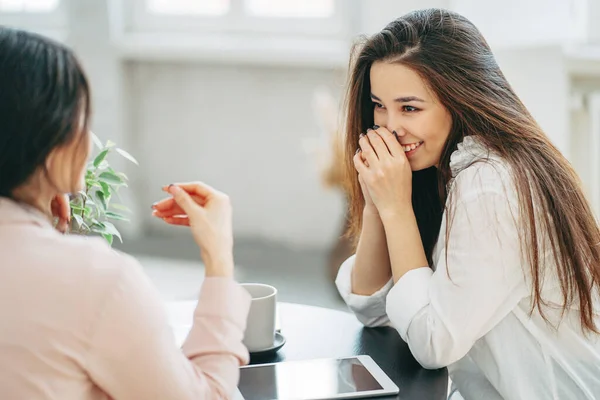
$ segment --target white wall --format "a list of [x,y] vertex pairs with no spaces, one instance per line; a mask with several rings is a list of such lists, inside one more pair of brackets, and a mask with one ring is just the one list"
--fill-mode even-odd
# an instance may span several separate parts
[[567,157],[571,157],[570,120],[570,86],[569,77],[562,50],[559,46],[543,46],[539,47],[511,49],[502,48],[494,52],[498,63],[510,84],[543,129],[553,142]]
[[360,29],[360,33],[372,34],[381,30],[394,19],[399,17],[411,11],[426,8],[449,8],[451,0],[373,0],[367,1],[365,0],[361,2],[362,6],[361,12]]
[[[318,126],[312,107],[313,96],[316,87],[327,86],[338,93],[343,83],[340,73],[332,70],[197,64],[133,63],[128,70],[127,79],[131,82],[134,126],[131,151],[137,155],[142,166],[138,172],[133,171],[134,187],[142,208],[161,196],[160,186],[179,180],[204,180],[231,195],[235,210],[235,230],[238,235],[256,235],[300,245],[327,246],[340,227],[343,210],[340,195],[322,189],[315,163],[304,147],[307,138],[319,135]],[[153,232],[173,232],[161,223],[152,223],[150,217],[141,216]]]
[[515,47],[538,45],[546,45],[569,41],[583,41],[591,33],[588,29],[589,4],[595,2],[587,0],[512,0],[492,1],[470,0],[450,0],[449,4],[451,8],[467,17],[477,26],[489,42],[497,45]]

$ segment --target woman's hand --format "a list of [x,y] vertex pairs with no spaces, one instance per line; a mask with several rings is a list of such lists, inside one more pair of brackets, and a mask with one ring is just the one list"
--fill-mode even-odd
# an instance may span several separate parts
[[69,226],[71,218],[70,216],[71,212],[70,202],[68,194],[60,194],[55,196],[51,203],[51,213],[54,218],[58,218],[58,222],[55,227],[59,232],[63,233],[67,233]]
[[153,215],[172,225],[189,226],[196,242],[200,248],[202,258],[206,268],[206,276],[233,276],[233,245],[232,222],[232,208],[228,196],[201,182],[186,183],[175,184],[162,188],[169,193],[174,197],[157,202],[153,206]]
[[377,207],[375,205],[373,201],[365,183],[361,175],[359,173],[358,178],[361,189],[365,202],[364,212],[366,212],[374,215],[378,215]]
[[369,129],[366,135],[361,135],[359,142],[361,151],[354,156],[354,165],[364,183],[373,203],[382,217],[390,214],[394,214],[406,207],[412,207],[412,171],[408,160],[400,144],[392,133],[382,126],[375,130]]
[[[378,215],[378,212],[364,181],[361,175],[358,173],[358,178],[360,187],[365,201],[364,212],[373,215]],[[362,153],[360,147],[356,153],[360,155],[362,160],[368,168],[368,161],[364,157]]]

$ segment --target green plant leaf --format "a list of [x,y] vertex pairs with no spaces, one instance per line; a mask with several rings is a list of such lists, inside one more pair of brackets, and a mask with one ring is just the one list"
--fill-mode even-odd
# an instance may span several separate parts
[[99,182],[99,183],[106,198],[109,198],[111,195],[111,190],[110,185],[105,182]]
[[103,223],[92,218],[90,222],[91,222],[90,229],[94,232],[102,234],[103,233],[107,233],[105,225]]
[[96,157],[86,164],[86,173],[85,178],[86,186],[85,190],[78,193],[76,198],[72,198],[72,212],[75,216],[72,227],[75,231],[77,223],[86,229],[80,229],[80,233],[87,234],[92,232],[102,235],[111,246],[116,235],[122,243],[122,238],[117,228],[107,219],[118,221],[128,221],[127,217],[120,210],[130,212],[128,208],[121,204],[112,204],[110,200],[114,197],[120,203],[119,189],[127,186],[128,177],[123,173],[115,171],[110,165],[109,159],[110,153],[114,150],[129,161],[139,166],[138,161],[129,153],[121,148],[117,148],[115,143],[108,139],[103,147],[98,137],[92,134],[94,143],[100,150]]
[[97,135],[96,135],[92,132],[91,131],[92,139],[93,141],[96,146],[100,149],[102,149],[103,148],[101,140],[99,139]]
[[93,162],[94,167],[98,168],[100,164],[104,161],[109,152],[109,149],[104,149],[106,150],[101,151],[96,157]]
[[129,219],[126,217],[120,214],[109,211],[108,210],[105,214],[107,218],[128,222],[129,222]]
[[88,189],[90,189],[94,187],[100,187],[100,183],[98,180],[94,179],[86,179],[86,185]]
[[82,207],[82,197],[78,195],[71,199],[69,203],[71,208],[71,210],[78,207]]
[[111,207],[115,209],[120,210],[126,212],[131,212],[131,210],[127,207],[121,204],[115,203],[111,203],[110,206]]
[[79,227],[81,227],[85,224],[83,218],[80,216],[82,215],[74,214],[73,217],[76,221]]
[[125,183],[123,179],[121,177],[114,173],[110,171],[103,171],[98,177],[99,181],[107,183],[113,185],[124,185]]
[[85,192],[78,192],[72,194],[70,202],[78,204],[80,202],[84,199]]
[[102,234],[103,238],[107,241],[110,246],[112,246],[113,240],[113,235],[107,234]]
[[98,190],[98,191],[95,192],[96,198],[98,199],[103,210],[106,211],[108,207],[107,206],[107,199],[105,196],[103,191]]
[[139,166],[139,164],[138,162],[131,154],[124,150],[120,148],[116,148],[115,150],[121,155],[128,160],[135,164]]
[[103,160],[97,167],[96,169],[99,170],[104,170],[108,168],[109,166],[109,164],[107,160]]
[[71,203],[70,206],[72,211],[76,212],[80,214],[80,213],[85,211],[85,209],[81,206],[80,205]]
[[115,226],[111,223],[107,221],[106,221],[103,223],[105,227],[105,233],[107,233],[118,237],[122,244],[122,239],[120,233]]

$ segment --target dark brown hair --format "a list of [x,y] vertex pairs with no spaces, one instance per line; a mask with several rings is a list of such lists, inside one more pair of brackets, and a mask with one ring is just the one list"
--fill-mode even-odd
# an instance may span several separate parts
[[[48,156],[54,148],[70,143],[77,138],[82,139],[80,133],[88,132],[87,127],[91,111],[89,84],[81,66],[71,50],[62,45],[42,36],[32,33],[0,26],[0,196],[11,197],[13,190],[25,183],[35,171],[43,167]],[[83,128],[81,124],[82,116],[84,120]]]
[[[361,231],[364,202],[352,158],[358,146],[358,135],[373,125],[373,106],[370,96],[370,67],[376,61],[399,63],[416,71],[452,116],[452,127],[442,152],[439,167],[413,173],[413,205],[424,247],[429,260],[440,230],[441,221],[448,194],[446,187],[450,179],[450,156],[465,136],[477,136],[485,146],[505,160],[512,170],[519,203],[523,250],[530,267],[534,285],[532,310],[537,307],[543,317],[541,290],[544,277],[543,254],[545,249],[540,247],[541,239],[547,232],[564,300],[563,309],[578,301],[582,328],[589,332],[600,332],[594,318],[593,300],[599,289],[600,279],[600,231],[581,187],[579,179],[570,164],[550,141],[515,93],[500,70],[490,48],[476,27],[461,15],[442,9],[429,9],[412,12],[390,23],[381,31],[355,45],[351,59],[349,81],[346,98],[345,140],[347,184],[350,201],[350,235],[357,239]],[[446,234],[451,227],[449,217]]]

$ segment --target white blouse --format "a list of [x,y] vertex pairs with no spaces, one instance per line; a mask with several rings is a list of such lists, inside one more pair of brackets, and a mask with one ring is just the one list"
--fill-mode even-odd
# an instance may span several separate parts
[[[336,282],[339,292],[360,321],[370,327],[391,324],[408,344],[415,358],[427,369],[448,367],[452,381],[465,399],[545,400],[550,399],[600,399],[600,337],[596,335],[585,336],[580,329],[579,316],[575,305],[567,309],[561,320],[562,297],[554,263],[548,249],[541,261],[546,270],[541,296],[550,306],[543,311],[553,326],[545,322],[536,308],[530,316],[533,284],[529,267],[522,259],[517,196],[509,167],[502,159],[491,153],[474,137],[466,137],[451,157],[450,165],[453,176],[450,186],[452,223],[446,253],[446,213],[443,218],[439,237],[433,253],[434,267],[410,270],[394,286],[391,280],[371,297],[351,293],[351,274],[354,263],[354,254],[342,264]],[[600,326],[600,301],[595,303],[596,321]],[[549,249],[546,237],[541,242],[542,248]]]

